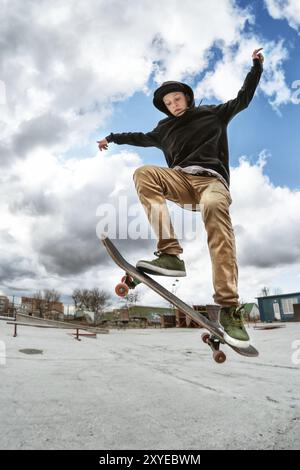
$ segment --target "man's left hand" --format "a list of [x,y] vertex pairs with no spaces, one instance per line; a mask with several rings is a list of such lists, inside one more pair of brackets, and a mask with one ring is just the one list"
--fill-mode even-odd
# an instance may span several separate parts
[[264,57],[262,53],[258,53],[264,48],[258,48],[260,49],[255,49],[252,54],[252,59],[259,59],[259,60],[262,65],[264,61]]

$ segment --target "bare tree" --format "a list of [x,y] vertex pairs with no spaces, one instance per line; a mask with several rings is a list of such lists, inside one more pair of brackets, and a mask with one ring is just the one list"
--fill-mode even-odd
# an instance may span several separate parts
[[34,301],[32,303],[32,314],[34,313],[34,309],[35,310],[39,312],[39,317],[42,318],[44,317],[45,307],[43,297],[41,291],[37,291],[33,296]]
[[72,297],[74,304],[75,310],[81,306],[81,289],[77,288],[73,290]]
[[110,294],[109,294],[103,290],[99,290],[98,288],[95,288],[90,291],[90,308],[94,313],[95,316],[94,319],[96,325],[101,318],[103,314],[103,309],[107,303],[110,298]]
[[262,288],[261,293],[262,296],[268,296],[270,291],[270,290],[269,288],[265,286],[265,287]]
[[104,291],[97,288],[91,289],[92,290],[86,289],[80,289],[76,288],[78,289],[74,289],[72,296],[73,302],[74,300],[75,309],[85,309],[90,311],[94,313],[94,319],[95,325],[99,321],[103,313],[103,309],[107,303],[110,298],[110,294]]
[[60,292],[59,292],[54,289],[44,289],[44,298],[47,303],[55,302],[59,302],[61,297],[61,296]]
[[53,289],[52,290],[46,289],[42,293],[41,291],[37,291],[33,296],[32,310],[35,310],[34,309],[39,312],[39,316],[40,318],[44,318],[45,314],[46,311],[50,310],[52,305],[54,302],[58,302],[60,299],[61,294],[57,291]]
[[74,302],[75,309],[89,308],[89,290],[87,289],[81,289],[77,288],[73,290],[72,298]]
[[49,312],[50,311],[55,307],[55,303],[60,301],[61,294],[57,291],[54,289],[44,289],[44,296],[43,294],[45,306],[45,310]]
[[90,290],[88,289],[82,289],[81,292],[81,302],[82,306],[86,308],[86,309],[90,309]]

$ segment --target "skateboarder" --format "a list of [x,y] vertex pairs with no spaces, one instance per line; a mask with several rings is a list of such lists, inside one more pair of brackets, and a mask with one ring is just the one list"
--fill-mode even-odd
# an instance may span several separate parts
[[110,142],[146,147],[153,146],[163,150],[169,168],[145,165],[136,170],[133,177],[138,195],[158,239],[156,258],[152,260],[141,260],[137,263],[138,267],[151,274],[180,277],[186,275],[184,261],[179,257],[183,250],[178,241],[174,232],[165,200],[170,200],[183,207],[201,211],[206,231],[213,272],[214,300],[220,306],[219,321],[226,341],[234,346],[247,348],[251,342],[243,322],[242,307],[239,303],[238,286],[238,270],[236,257],[235,238],[228,206],[232,203],[229,187],[230,183],[227,126],[233,117],[248,106],[253,97],[262,73],[264,58],[260,48],[254,50],[252,56],[253,64],[236,98],[221,104],[195,106],[193,90],[186,84],[175,81],[164,82],[154,93],[153,103],[155,107],[167,115],[152,131],[145,134],[140,132],[128,133],[112,133],[98,142],[99,150],[107,149]]

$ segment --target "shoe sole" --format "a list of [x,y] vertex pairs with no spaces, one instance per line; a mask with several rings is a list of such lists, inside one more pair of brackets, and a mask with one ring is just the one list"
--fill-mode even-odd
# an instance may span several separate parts
[[244,348],[248,348],[250,345],[250,340],[239,340],[234,338],[230,336],[223,330],[224,334],[224,339],[229,345],[237,347],[242,349]]
[[144,272],[151,274],[179,277],[185,277],[187,272],[183,271],[171,270],[167,269],[157,266],[149,265],[148,263],[144,262],[138,262],[136,265],[137,268],[141,268]]
[[223,331],[224,339],[229,345],[234,346],[240,348],[248,348],[251,344],[250,338],[247,340],[239,340],[229,335],[228,334],[225,330],[220,321],[220,317],[218,315],[218,324],[221,330]]

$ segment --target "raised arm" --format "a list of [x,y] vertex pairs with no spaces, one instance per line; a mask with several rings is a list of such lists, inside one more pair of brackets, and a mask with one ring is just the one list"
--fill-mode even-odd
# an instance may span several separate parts
[[237,97],[222,104],[218,105],[214,108],[219,117],[226,123],[229,123],[232,118],[241,111],[246,108],[247,108],[253,97],[261,76],[263,69],[263,63],[264,59],[263,55],[259,52],[262,48],[254,50],[252,55],[253,65],[250,71],[247,75],[244,82],[242,87],[238,93]]
[[147,133],[138,132],[118,133],[112,133],[110,134],[100,141],[97,141],[99,145],[98,145],[100,150],[107,149],[108,143],[112,142],[120,145],[125,144],[136,146],[145,147],[149,147],[153,146],[159,148],[160,148],[160,141],[158,133],[156,129],[152,131]]

